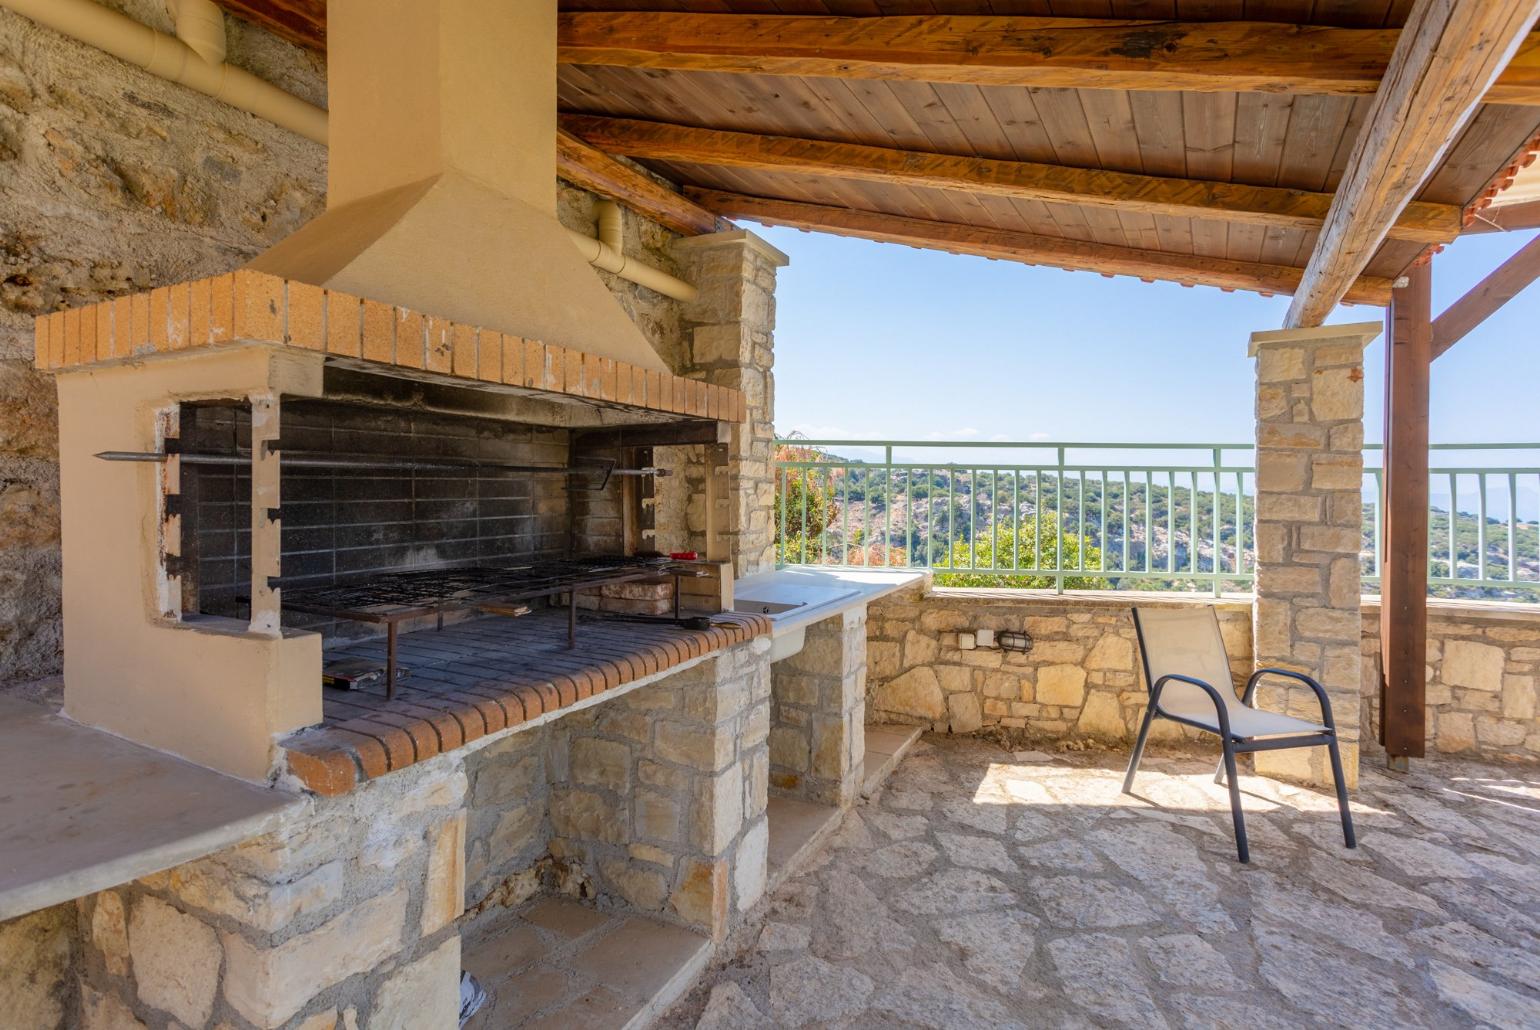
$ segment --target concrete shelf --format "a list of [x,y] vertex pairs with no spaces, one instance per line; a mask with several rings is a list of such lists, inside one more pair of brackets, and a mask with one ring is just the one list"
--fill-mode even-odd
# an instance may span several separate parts
[[0,838],[0,922],[198,859],[261,834],[276,826],[284,809],[301,803],[292,795],[225,776],[72,721],[36,704],[0,696],[0,781],[8,785],[0,795],[0,824],[8,829]]

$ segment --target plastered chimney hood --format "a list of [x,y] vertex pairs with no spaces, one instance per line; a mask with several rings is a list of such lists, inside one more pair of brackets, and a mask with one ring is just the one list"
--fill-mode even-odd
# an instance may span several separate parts
[[328,0],[328,80],[330,123],[327,211],[248,264],[253,269],[666,372],[660,357],[576,249],[556,217],[556,0]]

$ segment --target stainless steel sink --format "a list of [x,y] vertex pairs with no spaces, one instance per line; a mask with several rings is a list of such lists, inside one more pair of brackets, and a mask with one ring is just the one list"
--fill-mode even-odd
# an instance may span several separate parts
[[739,599],[734,602],[733,610],[738,613],[757,614],[769,616],[776,616],[806,606],[807,602],[803,601],[788,603]]

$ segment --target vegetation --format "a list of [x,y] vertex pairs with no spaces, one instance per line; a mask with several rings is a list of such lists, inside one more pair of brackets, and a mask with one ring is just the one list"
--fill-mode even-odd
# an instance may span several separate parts
[[[1212,474],[1143,475],[1060,472],[1054,468],[1016,470],[938,466],[882,467],[844,458],[811,446],[782,445],[776,458],[815,466],[782,472],[786,528],[782,560],[793,563],[935,567],[942,585],[1052,587],[1059,548],[1054,545],[1054,525],[1060,528],[1065,567],[1078,569],[1081,550],[1093,575],[1066,577],[1065,587],[1162,590],[1210,589],[1216,564],[1221,574],[1254,566],[1254,498],[1236,497],[1234,477],[1226,473],[1216,516]],[[1451,597],[1540,600],[1540,525],[1525,520],[1514,527],[1517,578],[1536,581],[1534,589],[1439,585],[1431,593]],[[1476,579],[1481,565],[1479,516],[1455,512],[1455,565],[1458,579]],[[1508,577],[1508,526],[1496,518],[1487,518],[1486,578]],[[1435,510],[1430,520],[1431,576],[1449,578],[1449,513]],[[1366,497],[1363,522],[1363,574],[1373,577],[1374,502]],[[1041,519],[1044,545],[1040,562],[1034,548]],[[782,498],[777,496],[776,533],[782,533]],[[1241,581],[1221,581],[1223,588],[1241,587]],[[1027,569],[1025,574],[992,570]]]
[[[1032,521],[1025,522],[1019,528],[1005,527],[973,541],[955,543],[945,564],[946,569],[961,569],[967,567],[967,571],[937,571],[935,581],[938,586],[1039,589],[1054,587],[1054,577],[998,573],[993,569],[1057,569],[1062,548],[1063,569],[1079,569],[1082,564],[1089,569],[1099,568],[1102,558],[1101,551],[1084,539],[1062,532],[1055,544],[1051,517],[1044,520],[1046,531],[1042,556],[1036,555],[1037,529]],[[1107,580],[1097,576],[1078,575],[1064,578],[1065,589],[1106,589],[1109,585]]]

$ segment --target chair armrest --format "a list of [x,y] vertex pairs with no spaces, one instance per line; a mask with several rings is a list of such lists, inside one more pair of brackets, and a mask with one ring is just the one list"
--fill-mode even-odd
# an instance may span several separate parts
[[1199,687],[1208,694],[1215,706],[1217,718],[1222,735],[1227,739],[1230,735],[1228,708],[1218,690],[1206,682],[1196,678],[1178,674],[1168,674],[1159,678],[1152,688],[1150,694],[1150,705],[1158,711],[1160,694],[1166,682],[1174,680]]
[[1248,680],[1241,702],[1249,707],[1253,706],[1252,701],[1256,686],[1261,678],[1268,675],[1274,675],[1295,680],[1304,683],[1313,691],[1319,702],[1323,722],[1327,729],[1335,731],[1332,709],[1325,688],[1317,681],[1308,675],[1291,670],[1270,667],[1257,669]]

